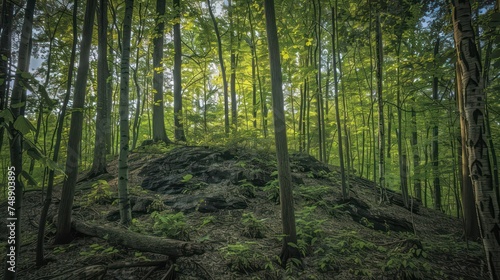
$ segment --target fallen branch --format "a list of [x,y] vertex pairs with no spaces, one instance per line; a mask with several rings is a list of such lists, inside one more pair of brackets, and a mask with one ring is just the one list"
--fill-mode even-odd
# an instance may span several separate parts
[[99,225],[94,225],[78,220],[73,220],[72,225],[73,229],[78,232],[87,235],[102,238],[111,243],[120,245],[137,250],[166,255],[175,258],[185,256],[200,255],[204,253],[204,249],[202,245],[195,243],[146,235],[133,232],[125,229]]

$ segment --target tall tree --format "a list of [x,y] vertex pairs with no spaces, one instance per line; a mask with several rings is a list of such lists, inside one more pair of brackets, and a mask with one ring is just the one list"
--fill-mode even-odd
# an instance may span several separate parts
[[123,37],[121,63],[120,94],[119,110],[120,120],[120,148],[118,170],[118,183],[119,203],[121,224],[127,225],[132,221],[131,212],[131,208],[130,201],[128,197],[128,163],[129,141],[129,87],[130,57],[130,47],[133,11],[134,0],[126,0],[125,5],[125,14],[123,24]]
[[[5,109],[7,105],[8,88],[9,78],[9,69],[8,65],[11,58],[12,40],[12,33],[14,6],[11,1],[2,1],[1,19],[1,27],[2,25],[0,36],[0,57],[3,59],[0,59],[0,111]],[[3,146],[3,138],[5,129],[2,125],[0,128],[0,152]],[[4,119],[0,117],[0,123]]]
[[300,254],[297,248],[289,244],[297,244],[297,240],[293,200],[291,175],[289,163],[289,159],[284,108],[284,102],[282,84],[282,76],[280,58],[280,52],[277,31],[274,4],[274,0],[265,0],[264,4],[266,23],[266,28],[268,44],[271,73],[271,84],[273,107],[273,115],[275,131],[275,142],[277,155],[279,186],[280,184],[280,193],[281,213],[284,237],[280,257],[282,266],[286,266],[288,258],[295,258],[300,260]]
[[385,141],[384,137],[385,133],[384,116],[383,110],[384,106],[383,93],[383,71],[382,73],[383,65],[383,53],[382,34],[380,18],[380,14],[378,14],[376,20],[376,68],[377,90],[378,109],[379,119],[378,139],[379,145],[379,182],[378,180],[380,191],[380,200],[386,200],[385,179],[385,152],[384,154],[385,146]]
[[182,120],[182,89],[181,68],[182,58],[181,39],[180,22],[181,18],[181,13],[180,0],[173,0],[173,10],[175,15],[173,28],[174,36],[174,69],[173,73],[174,87],[174,116],[175,136],[175,140],[180,141],[186,141],[186,138],[184,132]]
[[[441,210],[441,188],[440,184],[439,163],[439,155],[438,136],[439,134],[438,121],[435,121],[433,128],[432,153],[432,166],[434,192],[434,206],[436,210]],[[432,83],[433,93],[433,99],[436,104],[436,106],[439,101],[438,90],[438,77],[434,74]],[[434,48],[434,66],[436,69],[436,58],[438,54],[440,42],[439,37],[436,41]]]
[[338,95],[339,95],[338,87],[337,68],[337,60],[336,62],[337,54],[336,43],[337,29],[336,20],[337,16],[335,7],[331,7],[332,27],[332,52],[333,64],[332,62],[334,81],[334,89],[335,111],[337,132],[338,148],[340,168],[341,179],[342,193],[342,197],[344,200],[348,199],[349,194],[348,191],[345,173],[344,154],[343,148],[342,129],[341,125],[339,107],[340,107]]
[[165,0],[156,0],[156,10],[157,14],[155,18],[155,35],[153,39],[154,50],[153,51],[153,90],[154,94],[153,105],[153,141],[162,141],[168,143],[170,142],[165,129],[164,112],[163,89],[163,82],[164,78],[163,71],[163,48],[164,44],[165,14],[165,7],[166,5]]
[[108,120],[108,105],[107,81],[109,74],[107,56],[107,27],[108,23],[107,12],[107,0],[99,0],[98,19],[98,54],[97,97],[96,120],[96,128],[93,163],[88,177],[94,177],[101,174],[107,173],[106,164],[106,144]]
[[229,101],[228,92],[228,88],[226,75],[226,71],[223,57],[221,36],[219,30],[218,25],[211,6],[210,0],[207,0],[207,3],[212,22],[213,22],[215,32],[217,40],[218,48],[218,54],[221,73],[223,81],[224,101],[224,116],[225,120],[224,123],[225,131],[226,135],[229,134],[230,127],[229,116],[229,107],[228,103]]
[[230,65],[231,69],[230,78],[230,84],[231,106],[231,125],[233,131],[237,131],[237,115],[238,117],[237,111],[236,88],[236,65],[235,42],[235,38],[234,33],[235,33],[233,21],[233,8],[232,1],[230,0],[228,2],[229,19],[230,23],[229,31],[230,33]]
[[[70,98],[73,76],[76,53],[76,48],[78,39],[77,28],[78,0],[75,0],[73,5],[72,28],[72,46],[67,76],[66,89],[62,106],[56,123],[55,140],[52,158],[54,162],[58,162],[61,144],[63,128],[64,128],[64,118],[65,120],[67,106]],[[54,169],[51,169],[48,175],[47,190],[45,199],[40,216],[39,228],[37,237],[36,260],[37,267],[45,264],[44,251],[45,229],[48,213],[52,200],[52,194],[53,190],[55,173]]]
[[76,181],[77,181],[82,135],[85,99],[87,88],[87,81],[90,59],[90,51],[92,38],[94,18],[97,0],[87,0],[87,4],[82,32],[82,40],[80,46],[79,68],[78,67],[73,100],[73,108],[71,116],[71,122],[68,143],[65,172],[67,176],[64,180],[60,203],[59,203],[57,231],[55,238],[55,244],[62,244],[70,242],[71,238],[70,234],[72,210]]
[[486,107],[485,101],[486,97],[482,87],[483,79],[482,74],[482,67],[475,41],[475,36],[471,21],[471,6],[469,1],[452,0],[452,18],[453,22],[455,45],[461,77],[461,87],[464,108],[465,126],[460,128],[464,131],[468,157],[468,165],[475,193],[476,210],[479,220],[479,224],[491,280],[500,280],[500,226],[499,215],[500,211],[499,198],[499,186],[494,184],[492,178],[492,170],[489,158],[489,148],[487,142],[485,113]]
[[[26,90],[24,84],[26,81],[25,77],[29,70],[30,50],[30,43],[32,35],[33,23],[33,17],[36,0],[28,0],[26,6],[18,51],[19,51],[13,90],[12,91],[10,107],[9,109],[12,115],[14,121],[9,124],[10,144],[10,157],[11,167],[9,167],[9,201],[12,196],[14,199],[14,205],[9,203],[9,209],[14,208],[15,212],[9,212],[9,218],[13,218],[16,220],[9,223],[14,223],[15,227],[15,244],[6,243],[6,253],[12,254],[12,247],[14,247],[14,258],[16,263],[20,263],[21,236],[21,224],[23,196],[23,191],[24,187],[21,178],[23,170],[23,145],[22,147],[23,137],[22,133],[15,128],[14,123],[24,118],[26,95]],[[5,279],[16,279],[17,267],[9,264],[10,256],[6,257],[7,262],[5,266]],[[14,180],[10,180],[11,175]]]

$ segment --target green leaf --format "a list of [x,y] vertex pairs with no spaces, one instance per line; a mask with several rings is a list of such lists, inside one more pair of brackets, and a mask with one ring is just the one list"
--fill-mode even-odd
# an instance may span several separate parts
[[13,121],[14,119],[14,117],[12,113],[9,109],[4,109],[6,110],[0,110],[0,118],[4,118],[3,119],[5,123],[9,123]]
[[28,173],[24,170],[21,173],[21,174],[27,181],[29,185],[37,186],[36,185],[38,184],[36,180]]
[[28,134],[31,131],[36,131],[35,127],[23,116],[22,115],[18,117],[17,117],[14,123],[14,128],[24,135]]
[[20,103],[13,104],[12,103],[10,107],[14,109],[23,107],[24,105],[25,107],[25,102],[18,102]]

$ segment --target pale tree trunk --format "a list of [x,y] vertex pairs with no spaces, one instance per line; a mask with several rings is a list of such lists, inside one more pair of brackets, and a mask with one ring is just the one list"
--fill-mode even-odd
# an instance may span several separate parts
[[332,49],[333,57],[332,55],[333,62],[332,62],[334,81],[334,92],[335,112],[337,125],[337,131],[338,149],[341,179],[342,199],[347,200],[349,196],[346,179],[345,171],[342,134],[342,130],[340,118],[339,105],[339,100],[337,69],[336,71],[337,64],[336,57],[337,59],[336,51],[336,35],[337,31],[336,26],[336,12],[334,7],[331,8],[332,26]]
[[282,250],[280,256],[282,266],[285,267],[288,259],[293,258],[300,260],[300,253],[296,247],[290,245],[290,243],[297,244],[297,240],[293,200],[291,175],[289,163],[289,157],[287,143],[286,127],[284,109],[284,101],[282,87],[282,75],[280,61],[280,54],[275,15],[274,4],[274,0],[265,0],[264,5],[266,22],[266,26],[271,72],[271,85],[273,104],[273,111],[278,169],[278,174],[280,189],[280,194],[281,212],[283,231],[283,239]]
[[131,208],[130,201],[128,197],[128,164],[129,140],[129,70],[131,31],[134,0],[126,0],[125,5],[125,13],[123,25],[123,38],[121,64],[120,95],[119,109],[120,121],[120,148],[118,168],[118,181],[119,203],[121,222],[124,225],[128,225],[131,221]]
[[106,164],[106,144],[107,132],[106,130],[108,117],[106,116],[109,114],[108,109],[107,79],[109,75],[107,56],[107,27],[108,23],[107,14],[107,0],[99,0],[98,19],[98,53],[97,98],[96,132],[94,150],[93,164],[90,172],[89,173],[89,177],[94,177],[101,174],[107,173]]
[[[52,159],[54,162],[58,162],[63,130],[64,126],[64,121],[66,114],[67,105],[69,101],[71,90],[76,53],[76,47],[78,38],[77,31],[78,0],[75,0],[73,6],[72,31],[73,39],[69,65],[68,68],[66,91],[61,109],[56,124],[55,141]],[[37,266],[41,266],[45,264],[44,253],[44,249],[45,229],[48,212],[52,201],[52,196],[55,172],[52,168],[48,175],[47,191],[45,200],[41,211],[38,230],[36,254],[36,262]]]
[[228,101],[229,103],[227,80],[226,75],[226,71],[223,57],[221,36],[219,31],[217,22],[212,10],[210,0],[207,0],[208,9],[214,26],[214,30],[216,35],[218,47],[218,55],[221,72],[223,81],[224,101],[224,120],[225,134],[228,135],[230,130],[229,113],[229,108]]
[[[480,238],[480,235],[478,223],[478,218],[475,206],[475,197],[474,190],[471,179],[468,166],[468,159],[465,136],[465,129],[460,129],[461,146],[459,159],[460,165],[462,203],[464,226],[464,233],[467,240],[476,240]],[[460,68],[456,64],[457,102],[458,109],[460,116],[460,127],[465,128],[465,116],[464,111],[462,82],[461,80],[462,74]]]
[[153,105],[153,141],[162,141],[166,143],[170,143],[165,130],[163,93],[163,54],[165,21],[164,17],[165,13],[165,0],[156,0],[156,9],[157,13],[155,22],[156,26],[155,31],[155,36],[153,39],[154,48],[153,53],[153,90],[154,94]]
[[[8,196],[15,198],[13,206],[10,202],[9,207],[8,225],[15,224],[15,229],[9,228],[15,231],[15,244],[6,244],[6,250],[7,254],[6,259],[5,274],[4,272],[5,279],[16,279],[17,266],[8,263],[11,258],[8,254],[14,254],[15,264],[20,264],[21,234],[21,213],[24,187],[20,177],[23,170],[23,149],[22,142],[23,136],[19,131],[14,128],[14,122],[9,124],[10,144],[10,153],[11,167],[7,170],[13,172],[9,177],[13,176],[14,180],[8,182],[9,190],[14,193]],[[30,42],[32,34],[33,18],[36,0],[27,0],[19,47],[18,63],[11,97],[10,110],[14,119],[24,118],[25,105],[20,104],[26,100],[26,90],[22,84],[24,83],[23,74],[29,71],[30,49]],[[14,247],[14,252],[12,252],[12,247]],[[16,220],[10,221],[11,218]],[[11,182],[15,183],[12,186]]]
[[489,148],[487,142],[485,95],[482,87],[481,64],[475,41],[475,37],[471,21],[471,7],[469,1],[460,1],[454,0],[452,14],[454,29],[454,35],[459,67],[461,74],[461,87],[463,98],[465,121],[465,127],[460,128],[465,132],[466,145],[468,156],[469,169],[475,193],[476,210],[478,215],[481,234],[491,279],[496,280],[500,279],[500,222],[498,216],[500,212],[499,201],[499,186],[494,184],[492,178],[492,170],[489,159]]
[[181,71],[182,55],[181,40],[180,21],[181,13],[180,8],[180,0],[173,0],[173,7],[175,16],[173,29],[174,35],[174,69],[173,73],[174,85],[174,121],[175,131],[174,135],[176,141],[187,141],[184,132],[182,118],[182,86]]
[[230,35],[230,64],[231,69],[230,78],[230,84],[231,106],[231,121],[232,131],[235,132],[237,131],[237,120],[238,116],[237,111],[236,88],[236,56],[234,48],[234,37],[235,39],[234,32],[233,15],[233,11],[232,0],[228,0],[228,5],[230,25],[229,29]]
[[64,181],[58,213],[58,217],[57,232],[55,238],[55,244],[63,244],[71,241],[71,223],[72,209],[76,184],[78,173],[78,166],[80,155],[80,149],[82,137],[83,121],[83,111],[85,103],[85,97],[87,89],[87,79],[89,67],[91,42],[96,5],[97,0],[88,0],[85,15],[84,23],[82,32],[83,34],[80,48],[79,67],[78,67],[73,100],[73,106],[68,143],[65,172],[67,176]]

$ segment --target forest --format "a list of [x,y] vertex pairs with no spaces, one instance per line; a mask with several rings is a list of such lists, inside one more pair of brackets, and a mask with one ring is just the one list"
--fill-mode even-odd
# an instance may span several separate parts
[[262,0],[2,0],[0,15],[0,214],[6,225],[0,231],[4,279],[500,279],[500,188],[496,153],[500,146],[500,89],[500,0]]

